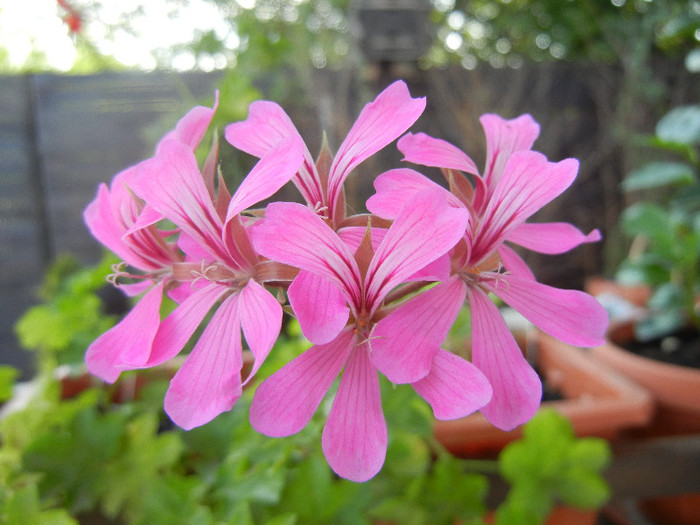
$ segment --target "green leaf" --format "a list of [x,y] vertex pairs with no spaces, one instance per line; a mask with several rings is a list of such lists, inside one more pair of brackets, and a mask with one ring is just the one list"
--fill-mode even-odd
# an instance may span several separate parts
[[570,458],[573,463],[584,465],[593,470],[601,471],[608,466],[611,458],[611,452],[607,441],[597,438],[591,437],[577,440],[571,445]]
[[14,384],[19,372],[16,368],[8,365],[0,365],[0,404],[8,400],[12,397]]
[[603,505],[610,497],[610,489],[606,482],[597,472],[591,471],[585,468],[573,469],[565,475],[563,480],[558,484],[557,491],[560,500],[564,503],[568,505],[580,508],[597,508]]
[[656,130],[656,134],[661,140],[682,144],[691,145],[700,143],[700,105],[688,105],[675,108],[668,113],[657,123]]
[[31,484],[23,487],[11,494],[8,499],[4,501],[0,500],[0,516],[5,524],[44,525],[78,525],[78,521],[72,518],[65,509],[52,509],[42,510],[39,496],[39,492],[35,484]]
[[623,182],[622,186],[625,191],[632,191],[648,189],[664,186],[673,185],[685,185],[694,183],[697,179],[695,172],[691,166],[680,162],[653,162],[642,167],[630,173]]
[[700,72],[700,47],[692,50],[686,55],[685,62],[685,66],[688,71],[692,73]]

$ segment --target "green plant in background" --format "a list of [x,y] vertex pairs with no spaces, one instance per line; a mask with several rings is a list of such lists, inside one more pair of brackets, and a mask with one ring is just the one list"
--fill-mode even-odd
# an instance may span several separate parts
[[652,313],[637,324],[637,334],[640,339],[650,339],[667,334],[690,323],[700,330],[700,312],[696,300],[700,292],[700,181],[698,177],[700,136],[700,106],[692,105],[674,108],[658,122],[654,136],[648,139],[648,144],[660,153],[659,158],[628,175],[622,187],[629,192],[644,192],[649,198],[640,200],[625,210],[621,217],[621,228],[634,239],[630,253],[619,269],[617,279],[624,283],[646,283],[654,289],[649,304]]
[[610,451],[606,441],[599,438],[587,438],[577,439],[568,421],[554,410],[542,410],[524,427],[523,438],[506,446],[499,457],[501,475],[512,485],[506,500],[497,513],[497,524],[541,524],[558,501],[580,508],[596,508],[605,503],[610,496],[609,489],[600,474],[610,461]]
[[48,362],[49,366],[53,366],[53,360],[48,357],[54,357],[59,364],[70,364],[82,362],[85,349],[93,339],[111,327],[116,321],[120,305],[127,306],[118,292],[103,300],[97,293],[105,289],[107,293],[113,293],[114,289],[106,287],[105,277],[112,272],[111,265],[117,262],[113,255],[106,255],[96,267],[82,268],[72,256],[64,256],[57,260],[47,273],[39,294],[42,303],[27,310],[16,324],[15,331],[22,347],[36,352],[40,355],[39,363]]

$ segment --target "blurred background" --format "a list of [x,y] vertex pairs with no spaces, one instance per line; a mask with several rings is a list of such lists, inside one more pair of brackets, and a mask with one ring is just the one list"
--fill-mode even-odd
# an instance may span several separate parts
[[[99,261],[102,251],[83,226],[82,211],[95,194],[98,183],[109,181],[115,173],[150,155],[158,138],[192,105],[212,103],[215,90],[221,90],[221,103],[215,122],[220,133],[228,122],[245,119],[250,101],[270,97],[286,109],[314,153],[326,131],[332,150],[338,147],[363,105],[394,79],[404,78],[414,96],[427,96],[427,110],[413,129],[446,139],[466,151],[482,167],[485,151],[479,116],[492,111],[508,119],[528,112],[543,126],[536,148],[555,161],[574,156],[581,161],[580,174],[573,188],[547,208],[538,219],[571,221],[583,230],[600,229],[606,242],[582,247],[550,263],[545,256],[529,255],[528,261],[542,282],[566,288],[580,288],[588,275],[610,274],[627,250],[617,227],[619,212],[628,203],[619,186],[626,173],[647,160],[647,143],[641,139],[671,107],[697,102],[700,85],[700,2],[692,0],[391,0],[103,0],[0,0],[0,295],[0,361],[31,371],[28,354],[20,351],[12,327],[23,311],[38,301],[36,293],[48,266],[66,252],[85,265]],[[393,145],[360,167],[348,182],[351,205],[358,211],[372,191],[372,176],[399,165],[401,156]],[[246,174],[253,161],[229,147],[222,152],[223,168],[234,184]]]

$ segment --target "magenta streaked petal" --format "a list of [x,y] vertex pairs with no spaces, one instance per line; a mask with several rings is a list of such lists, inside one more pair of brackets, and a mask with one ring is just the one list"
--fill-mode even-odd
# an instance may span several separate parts
[[379,321],[369,335],[368,344],[371,348],[372,362],[391,382],[398,384],[415,382],[425,377],[430,371],[434,357],[463,305],[466,293],[466,285],[458,278],[453,278],[414,297]]
[[486,207],[473,243],[473,263],[478,264],[478,258],[487,255],[517,227],[570,186],[576,177],[578,169],[578,161],[574,159],[566,159],[558,163],[548,162],[545,156],[539,153],[530,151],[521,151],[515,153],[510,157]]
[[371,478],[378,473],[384,463],[387,447],[387,429],[382,408],[378,374],[368,358],[366,344],[354,348],[347,361],[340,384],[322,434],[322,448],[327,461],[336,474],[351,481],[362,482]]
[[400,138],[396,146],[404,155],[404,160],[416,164],[434,167],[447,168],[479,175],[478,168],[472,159],[457,147],[441,139],[434,138],[424,133],[413,134],[409,133]]
[[484,374],[475,366],[461,357],[441,348],[434,356],[430,373],[424,378],[412,384],[417,393],[427,401],[433,410],[434,417],[439,420],[450,420],[464,417],[485,406],[492,398],[492,387]]
[[131,183],[132,189],[156,210],[179,227],[210,253],[214,259],[225,261],[231,259],[221,240],[222,222],[217,213],[198,167],[193,153],[183,144],[175,140],[169,140],[162,143],[158,155],[140,164],[138,175],[132,178]]
[[536,372],[528,363],[497,308],[485,292],[476,287],[469,287],[469,302],[471,311],[472,333],[472,362],[487,378],[493,389],[492,400],[480,410],[493,425],[503,430],[510,430],[526,422],[534,415],[540,404],[542,392],[541,382]]
[[463,236],[469,217],[466,208],[450,206],[444,190],[425,190],[420,192],[406,204],[377,249],[367,271],[366,284],[367,308],[372,312],[377,308],[387,293],[393,288],[450,250]]
[[88,371],[93,374],[110,383],[116,381],[121,371],[144,367],[151,351],[151,346],[160,322],[160,309],[163,292],[163,285],[157,285],[152,287],[120,322],[95,340],[86,351],[85,360]]
[[253,102],[249,107],[249,114],[247,120],[227,125],[225,129],[225,138],[232,145],[238,149],[256,157],[261,158],[276,147],[281,140],[294,136],[301,140],[301,136],[291,120],[282,107],[276,103],[262,100]]
[[496,184],[502,173],[505,165],[510,156],[518,151],[531,149],[540,132],[540,127],[529,114],[525,114],[513,119],[507,120],[495,114],[486,114],[479,118],[485,133],[487,147],[486,164],[483,177],[488,187],[492,187]]
[[241,375],[242,363],[242,354],[240,324],[238,313],[239,301],[238,295],[230,295],[218,308],[195,346],[171,381],[164,402],[164,409],[175,424],[186,430],[205,424],[221,413],[231,409],[242,393]]
[[284,366],[260,384],[256,390],[250,408],[250,422],[257,432],[273,437],[283,437],[297,433],[305,427],[317,409],[328,390],[340,372],[354,346],[355,338],[352,327],[340,333],[338,337],[328,344],[315,346],[306,351]]
[[129,228],[125,233],[125,235],[129,235],[154,224],[163,219],[162,215],[146,203],[142,211],[139,215],[136,221]]
[[213,283],[196,291],[180,304],[162,321],[153,341],[152,347],[147,366],[155,366],[165,362],[176,356],[186,344],[207,314],[222,295],[227,291],[226,287]]
[[427,265],[417,272],[413,274],[406,279],[408,281],[445,281],[449,279],[451,268],[451,262],[449,253],[441,256]]
[[288,289],[289,300],[304,335],[309,341],[315,344],[325,344],[336,338],[348,321],[350,311],[343,293],[332,283],[310,272],[301,270]]
[[156,148],[157,155],[162,143],[171,139],[175,139],[186,145],[190,150],[194,151],[200,143],[206,132],[213,118],[215,112],[218,106],[219,95],[218,90],[215,94],[215,100],[212,108],[201,106],[197,106],[193,108],[184,116],[180,119],[175,128],[164,137]]
[[369,198],[366,203],[367,209],[372,213],[380,217],[391,220],[396,219],[404,204],[412,198],[419,192],[426,189],[440,189],[450,196],[451,202],[456,206],[461,206],[457,198],[451,195],[448,191],[418,172],[407,168],[401,168],[388,171],[379,175],[374,182],[376,193]]
[[498,253],[505,268],[509,273],[535,281],[536,277],[526,263],[513,249],[506,245],[503,244],[498,246]]
[[239,308],[239,315],[244,335],[249,348],[254,358],[254,364],[246,382],[253,378],[257,371],[264,362],[277,339],[281,326],[283,314],[281,305],[271,293],[251,278],[245,287],[240,291]]
[[[270,101],[256,101],[250,105],[248,118],[244,121],[231,124],[226,127],[225,134],[226,140],[235,147],[257,157],[261,158],[277,146],[280,141],[293,137],[303,142],[301,136],[289,117],[279,105]],[[311,154],[304,144],[304,161],[293,181],[309,204],[313,205],[322,201],[323,191]]]
[[512,231],[508,236],[507,240],[534,251],[547,254],[559,254],[564,253],[582,244],[600,241],[602,237],[599,230],[595,229],[586,235],[573,225],[559,222],[561,223],[523,223]]
[[[112,193],[106,184],[100,184],[95,198],[86,208],[83,213],[85,223],[93,236],[128,264],[140,269],[154,269],[154,265],[136,252],[124,237],[128,227],[124,222],[123,218],[114,214],[122,206],[114,201],[119,198]],[[117,175],[113,184],[119,185],[121,178]]]
[[352,304],[360,305],[361,301],[361,279],[359,269],[350,249],[334,231],[315,213],[305,206],[296,203],[276,202],[267,206],[264,220],[251,228],[250,232],[254,246],[259,253],[268,258],[311,272],[333,283],[346,294],[346,299]]
[[562,341],[574,346],[589,347],[598,346],[604,343],[606,330],[608,326],[608,313],[593,296],[578,290],[564,290],[545,285],[527,278],[504,274],[496,280],[483,281],[482,284],[496,295],[518,311],[541,330]]
[[[337,232],[341,238],[350,248],[353,253],[356,252],[365,236],[366,232],[366,227],[354,226],[340,228]],[[371,228],[371,241],[373,250],[376,250],[381,243],[388,230],[385,228]]]
[[304,157],[304,145],[298,137],[290,137],[283,140],[266,154],[255,166],[240,185],[230,201],[225,222],[229,221],[246,209],[271,196],[294,176],[302,164]]
[[365,106],[337,152],[330,169],[328,184],[328,203],[331,210],[335,209],[343,183],[351,171],[362,162],[397,138],[415,123],[425,109],[426,98],[412,98],[404,81],[396,81],[379,94],[374,101]]

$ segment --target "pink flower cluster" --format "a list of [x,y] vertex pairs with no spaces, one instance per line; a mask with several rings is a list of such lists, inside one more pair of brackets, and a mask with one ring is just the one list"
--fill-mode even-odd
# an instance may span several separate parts
[[[456,146],[424,134],[405,134],[425,109],[425,99],[412,98],[404,82],[397,81],[366,105],[334,157],[325,146],[316,162],[283,108],[270,101],[253,102],[247,120],[228,125],[224,136],[233,146],[260,159],[232,196],[217,171],[217,141],[200,170],[194,152],[209,127],[217,107],[195,107],[160,142],[153,157],[116,175],[110,186],[103,185],[83,216],[93,235],[124,261],[111,277],[128,295],[142,295],[130,313],[89,347],[85,359],[90,372],[111,383],[124,371],[155,366],[175,357],[203,324],[203,330],[170,384],[163,406],[175,424],[190,430],[231,409],[242,393],[242,335],[255,360],[249,382],[271,351],[280,331],[284,304],[288,304],[312,346],[262,382],[255,391],[249,416],[254,429],[269,436],[289,436],[305,427],[338,377],[340,381],[322,435],[323,452],[338,475],[358,482],[370,479],[382,468],[387,448],[387,430],[380,397],[379,372],[395,384],[409,384],[432,408],[436,419],[457,419],[479,410],[498,428],[511,429],[530,419],[541,401],[541,382],[521,352],[489,294],[495,294],[545,332],[576,346],[601,345],[608,318],[604,310],[589,294],[542,285],[509,243],[552,255],[601,238],[597,230],[586,235],[567,223],[531,223],[526,220],[574,182],[579,164],[571,158],[555,164],[531,149],[540,129],[528,114],[509,121],[490,114],[481,118],[488,145],[484,172]],[[408,162],[440,168],[447,182],[444,188],[413,169],[399,168],[380,174],[374,182],[376,192],[366,203],[371,214],[347,215],[343,182],[357,165],[401,136],[398,146]],[[473,338],[471,362],[440,347],[466,300],[470,308]],[[305,203],[273,202],[263,210],[250,210],[290,181],[298,188]],[[161,301],[166,292],[178,306],[161,320]]]

